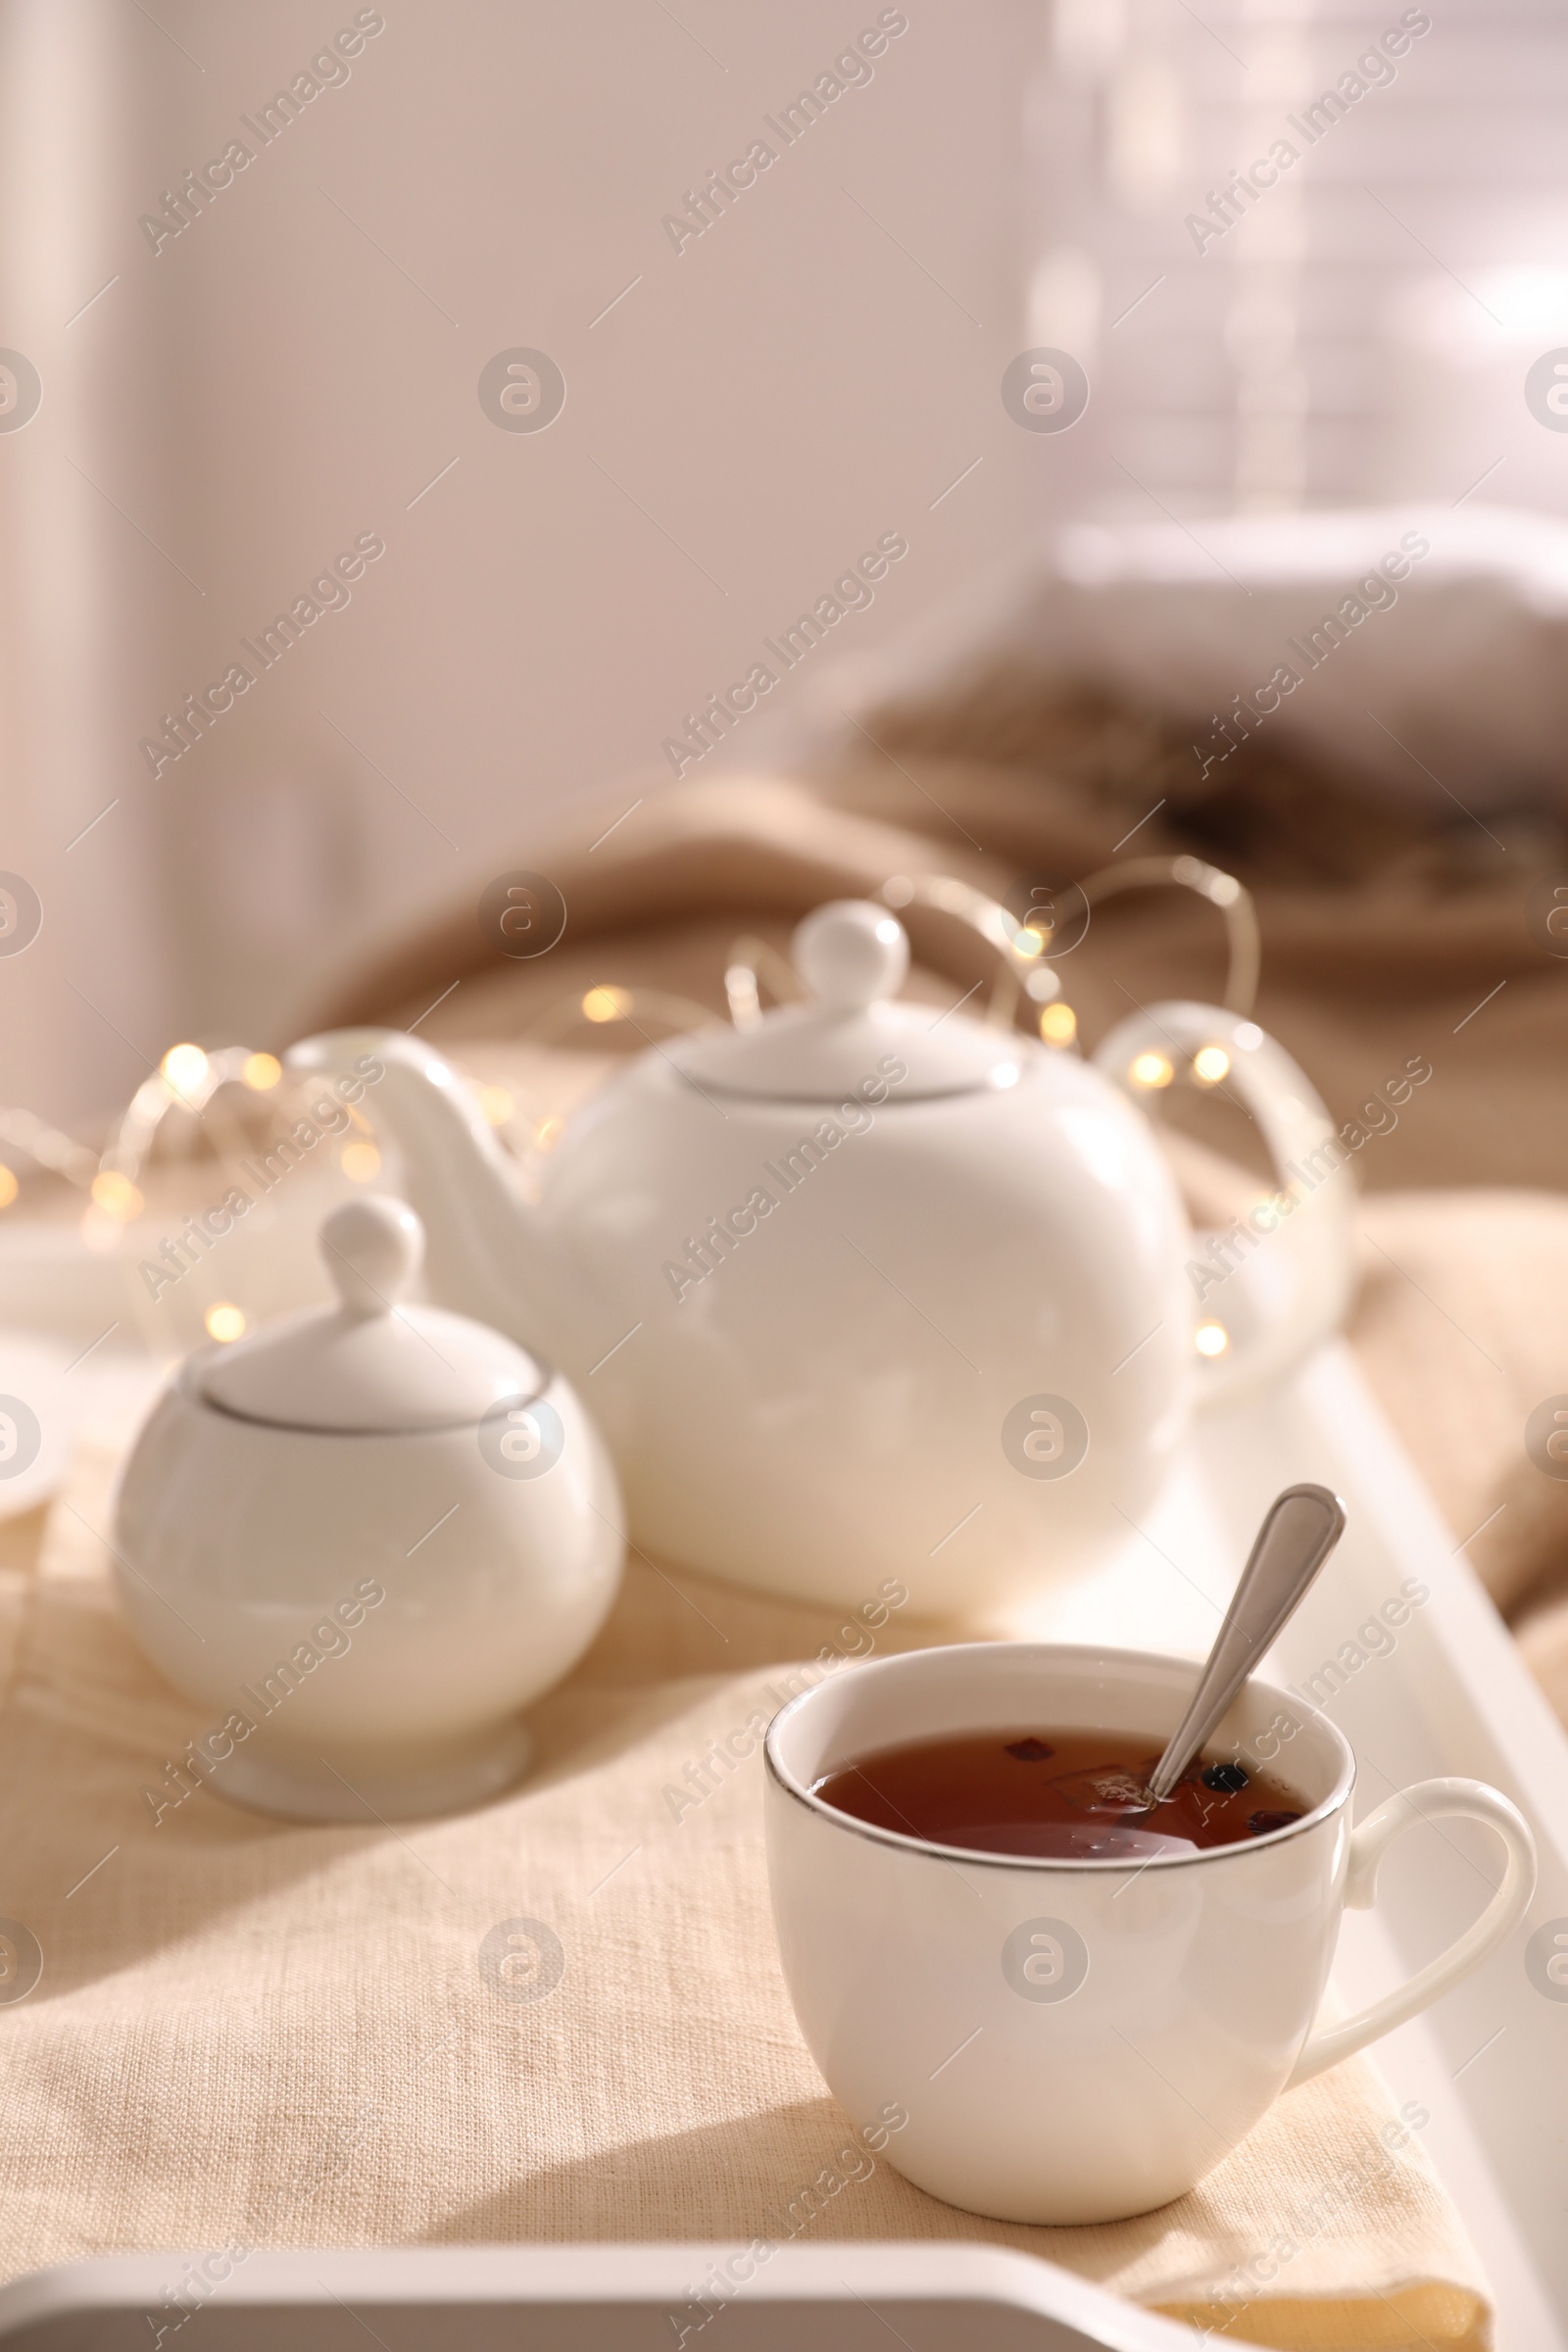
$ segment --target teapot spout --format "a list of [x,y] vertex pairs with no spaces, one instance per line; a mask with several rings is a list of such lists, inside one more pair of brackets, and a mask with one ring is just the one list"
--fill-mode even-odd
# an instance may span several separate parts
[[503,1151],[470,1089],[435,1048],[407,1033],[379,1028],[325,1032],[291,1047],[284,1063],[290,1075],[360,1076],[367,1082],[366,1109],[378,1133],[394,1147],[401,1163],[400,1187],[425,1226],[425,1282],[433,1301],[495,1326],[526,1347],[552,1351],[557,1306],[533,1277],[545,1251],[536,1246],[533,1212],[523,1199]]

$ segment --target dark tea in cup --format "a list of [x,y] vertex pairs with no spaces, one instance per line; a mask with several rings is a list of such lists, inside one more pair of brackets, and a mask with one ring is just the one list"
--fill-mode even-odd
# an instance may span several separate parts
[[951,1736],[893,1745],[832,1769],[813,1782],[813,1793],[843,1813],[869,1825],[950,1847],[1052,1860],[1130,1860],[1182,1855],[1256,1839],[1304,1818],[1307,1802],[1261,1767],[1218,1754],[1200,1756],[1164,1801],[1151,1807],[1144,1800],[1145,1787],[1159,1757],[1158,1743],[1125,1733],[1026,1728]]

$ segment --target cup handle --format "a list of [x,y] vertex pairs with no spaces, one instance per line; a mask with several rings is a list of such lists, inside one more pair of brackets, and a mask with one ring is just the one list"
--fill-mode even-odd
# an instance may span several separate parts
[[1142,1009],[1121,1021],[1097,1049],[1095,1063],[1144,1108],[1152,1098],[1138,1076],[1139,1057],[1152,1054],[1164,1063],[1217,1045],[1230,1058],[1222,1084],[1253,1115],[1276,1167],[1275,1191],[1261,1194],[1248,1219],[1223,1236],[1194,1235],[1189,1271],[1195,1294],[1194,1322],[1226,1318],[1226,1267],[1248,1262],[1258,1247],[1285,1278],[1270,1281],[1260,1326],[1213,1357],[1194,1357],[1196,1400],[1204,1405],[1247,1395],[1288,1370],[1340,1328],[1354,1289],[1354,1183],[1346,1165],[1351,1156],[1320,1097],[1292,1055],[1241,1013],[1176,1000]]
[[1533,1835],[1519,1810],[1496,1790],[1472,1779],[1443,1778],[1422,1782],[1385,1801],[1351,1834],[1345,1900],[1348,1907],[1369,1908],[1375,1900],[1377,1872],[1384,1850],[1401,1831],[1419,1821],[1455,1817],[1484,1821],[1498,1834],[1508,1853],[1501,1884],[1480,1917],[1446,1949],[1399,1986],[1353,2017],[1309,2035],[1285,2087],[1290,2088],[1335,2065],[1410,2019],[1472,1971],[1509,1936],[1526,1913],[1536,1884],[1537,1860]]

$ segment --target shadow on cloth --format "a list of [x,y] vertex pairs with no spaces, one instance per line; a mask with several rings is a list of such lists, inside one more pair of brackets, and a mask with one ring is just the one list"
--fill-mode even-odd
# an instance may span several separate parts
[[533,1772],[486,1805],[423,1821],[324,1824],[286,1821],[231,1804],[179,1767],[187,1747],[221,1717],[181,1696],[148,1663],[120,1614],[106,1544],[112,1462],[85,1449],[53,1523],[35,1580],[13,1578],[3,1594],[11,1678],[0,1719],[0,1775],[11,1791],[0,1913],[23,1922],[44,1950],[46,1968],[28,2006],[38,2009],[210,1934],[230,1915],[315,1882],[324,1903],[342,1868],[378,1851],[418,1862],[417,1894],[439,1904],[451,1891],[435,1861],[447,1833],[472,1822],[476,1836],[508,1837],[498,1818],[514,1807],[515,1832],[525,1837],[531,1800],[597,1774],[710,1699],[727,1682],[760,1668],[777,1670],[777,1700],[760,1693],[766,1711],[798,1687],[790,1663],[818,1657],[833,1663],[965,1637],[964,1629],[904,1618],[900,1604],[867,1596],[870,1615],[782,1601],[632,1557],[612,1616],[575,1673],[527,1712],[536,1744]]
[[[1487,2315],[1477,2296],[1455,2283],[1411,2275],[1352,2293],[1290,2295],[1256,2290],[1245,2301],[1226,2291],[1234,2219],[1204,2184],[1156,2211],[1113,2224],[1056,2229],[996,2222],[944,2203],[904,2180],[882,2156],[869,2153],[838,2102],[824,2096],[674,2133],[631,2140],[580,2161],[528,2173],[450,2215],[428,2235],[433,2243],[655,2241],[676,2237],[739,2249],[850,2240],[940,2240],[1004,2246],[1053,2263],[1159,2311],[1230,2337],[1284,2347],[1375,2343],[1384,2352],[1424,2344],[1429,2352],[1478,2352],[1487,2339]],[[744,2285],[715,2289],[707,2274],[691,2279],[692,2302],[669,2315],[673,2342],[691,2342]],[[1248,2150],[1271,2129],[1268,2120],[1219,2174],[1248,2165]],[[1260,2242],[1244,2230],[1235,2235],[1235,2258],[1244,2261]]]

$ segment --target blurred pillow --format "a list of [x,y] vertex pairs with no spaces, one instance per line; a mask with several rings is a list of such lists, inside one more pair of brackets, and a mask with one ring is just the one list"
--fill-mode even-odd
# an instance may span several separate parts
[[1056,533],[1044,554],[927,619],[910,639],[846,679],[858,703],[906,695],[917,683],[921,699],[1010,657],[1045,678],[1102,686],[1189,732],[1200,771],[1245,735],[1304,743],[1372,784],[1453,816],[1451,804],[1496,808],[1558,799],[1568,763],[1568,524],[1508,510],[1461,507],[1260,515],[1144,525],[1074,524]]

